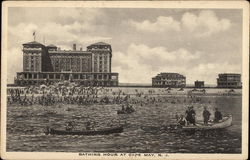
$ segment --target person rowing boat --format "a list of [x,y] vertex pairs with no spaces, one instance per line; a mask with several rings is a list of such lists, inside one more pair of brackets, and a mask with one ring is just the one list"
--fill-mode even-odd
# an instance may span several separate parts
[[187,121],[185,117],[183,116],[185,115],[179,115],[181,116],[177,118],[177,123],[182,126],[186,126],[187,125]]
[[75,121],[69,121],[68,123],[67,121],[66,127],[66,131],[71,131],[75,129],[76,125]]

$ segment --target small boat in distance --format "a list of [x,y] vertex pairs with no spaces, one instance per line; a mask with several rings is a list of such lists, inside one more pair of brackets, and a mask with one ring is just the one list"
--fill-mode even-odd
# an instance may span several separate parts
[[132,106],[127,106],[125,109],[124,106],[122,106],[122,109],[117,111],[117,114],[130,114],[136,111],[135,110]]
[[207,125],[199,124],[188,126],[182,126],[182,130],[187,130],[185,131],[192,130],[208,130],[223,129],[231,126],[232,124],[232,115],[227,116],[229,117],[224,117],[221,121],[221,122],[209,124]]
[[184,88],[181,88],[176,91],[184,91]]
[[117,114],[130,114],[136,111],[133,110],[129,111],[127,111],[119,110],[118,109]]
[[104,135],[116,133],[120,133],[123,132],[123,126],[118,126],[120,127],[109,128],[97,130],[89,130],[81,131],[77,130],[73,131],[59,130],[47,127],[45,133],[47,135],[51,134],[49,135]]

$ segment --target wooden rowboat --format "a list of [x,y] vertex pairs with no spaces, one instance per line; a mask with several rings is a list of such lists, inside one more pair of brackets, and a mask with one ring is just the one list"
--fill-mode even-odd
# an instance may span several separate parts
[[221,121],[221,122],[209,124],[208,125],[204,125],[198,124],[194,126],[193,125],[191,126],[183,126],[182,129],[185,130],[210,130],[221,129],[226,128],[232,125],[232,117],[231,115],[227,117],[224,117]]
[[50,134],[53,135],[104,135],[116,133],[120,133],[123,132],[123,127],[121,126],[119,127],[109,128],[97,130],[81,131],[74,131],[58,130],[50,128],[47,128],[45,132],[46,135]]

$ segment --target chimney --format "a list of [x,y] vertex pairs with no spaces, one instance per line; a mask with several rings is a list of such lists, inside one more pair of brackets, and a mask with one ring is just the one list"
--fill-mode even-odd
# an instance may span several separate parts
[[82,51],[82,47],[80,47],[80,51]]
[[74,42],[73,47],[74,52],[76,49],[76,44]]

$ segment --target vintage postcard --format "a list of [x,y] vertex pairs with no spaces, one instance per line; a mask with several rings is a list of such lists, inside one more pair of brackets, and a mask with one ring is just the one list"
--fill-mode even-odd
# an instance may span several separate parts
[[248,159],[248,128],[249,54],[249,3],[242,1],[211,1],[185,1],[88,1],[84,2],[74,1],[54,1],[46,2],[12,1],[3,3],[2,9],[2,27],[1,92],[1,158],[6,159]]

